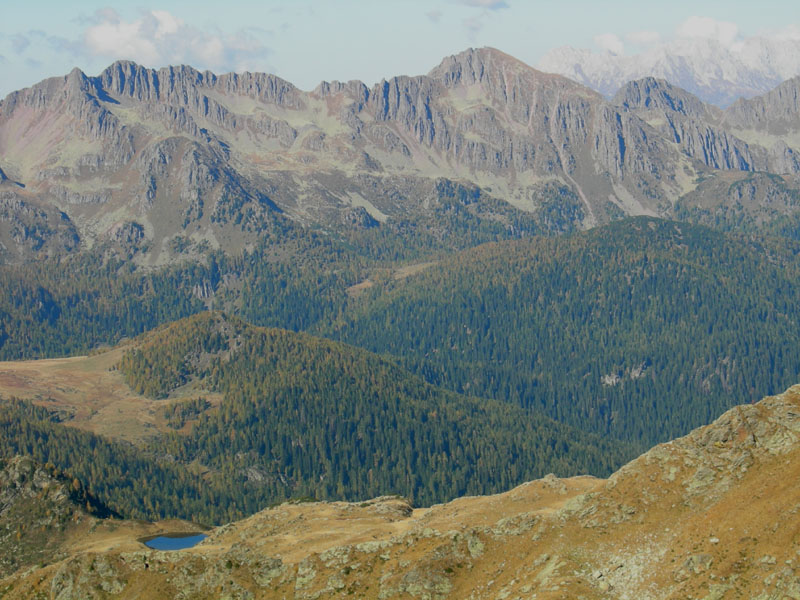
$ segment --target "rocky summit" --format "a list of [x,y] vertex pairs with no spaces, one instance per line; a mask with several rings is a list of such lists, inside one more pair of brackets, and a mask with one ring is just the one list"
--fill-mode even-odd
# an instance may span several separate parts
[[551,475],[496,496],[463,498],[428,508],[414,508],[400,497],[382,497],[359,503],[286,503],[210,531],[207,539],[189,550],[151,551],[136,541],[131,531],[88,530],[64,543],[51,563],[21,570],[0,581],[0,592],[7,598],[178,598],[343,598],[496,599],[589,598],[650,599],[796,598],[800,596],[800,536],[798,529],[800,444],[800,385],[782,394],[730,410],[712,424],[666,444],[658,445],[605,480],[586,477],[559,479]]
[[757,226],[796,212],[800,145],[796,92],[800,79],[789,80],[767,95],[737,103],[723,111],[660,79],[633,81],[611,100],[562,76],[543,73],[499,51],[485,47],[448,57],[426,75],[394,77],[369,87],[360,82],[324,82],[308,93],[273,75],[254,73],[216,75],[184,66],[151,70],[130,62],[116,62],[94,78],[78,70],[13,93],[0,102],[0,261],[21,262],[107,246],[150,263],[170,261],[175,244],[237,251],[271,232],[277,235],[294,226],[311,226],[332,233],[372,227],[392,232],[431,217],[447,198],[457,196],[487,223],[504,225],[507,237],[519,236],[520,216],[532,219],[536,232],[557,232],[589,227],[627,215],[644,214]]

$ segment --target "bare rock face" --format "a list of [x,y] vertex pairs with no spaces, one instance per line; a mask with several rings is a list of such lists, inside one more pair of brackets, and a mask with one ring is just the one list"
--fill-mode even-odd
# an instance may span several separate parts
[[681,145],[687,155],[701,161],[705,166],[720,170],[748,171],[765,170],[767,166],[767,160],[763,149],[752,151],[748,144],[725,131],[697,121],[673,119],[669,121],[675,142]]
[[[482,188],[484,197],[510,204],[508,210],[537,215],[553,208],[540,202],[543,188],[564,187],[582,204],[579,212],[566,207],[559,212],[573,220],[553,231],[590,227],[624,215],[644,214],[676,216],[676,203],[692,204],[692,193],[712,174],[724,171],[742,179],[759,170],[791,175],[798,172],[796,81],[787,82],[769,94],[720,111],[662,80],[650,78],[630,83],[611,101],[563,77],[542,73],[495,49],[483,48],[448,57],[426,75],[395,77],[369,88],[360,82],[323,82],[310,94],[273,75],[253,73],[217,75],[185,66],[151,70],[127,61],[116,62],[95,78],[76,70],[9,95],[0,105],[0,160],[5,178],[19,183],[40,207],[53,206],[75,223],[82,247],[90,246],[122,217],[142,223],[151,242],[148,252],[163,252],[163,240],[190,233],[232,244],[252,243],[269,228],[313,223],[324,228],[361,227],[350,211],[361,204],[383,228],[410,218],[428,220],[436,215],[424,211],[424,197],[405,191],[428,188],[438,178]],[[374,196],[363,175],[384,179],[383,189],[400,180],[411,181],[395,194]],[[11,248],[18,261],[32,256]],[[766,218],[759,204],[750,212]],[[539,220],[539,231],[548,231],[549,224]]]
[[16,191],[0,188],[0,249],[5,248],[5,252],[0,252],[0,260],[11,262],[19,262],[45,256],[60,256],[76,251],[79,247],[79,236],[76,228],[67,215],[51,206],[39,204],[24,197]]
[[726,120],[734,127],[741,129],[761,131],[778,136],[800,129],[800,77],[795,77],[784,82],[771,91],[761,96],[745,100],[739,100],[725,111]]
[[632,81],[620,89],[612,100],[613,104],[629,110],[660,110],[700,119],[708,118],[714,109],[705,104],[696,97],[682,89],[673,86],[665,80],[650,77]]
[[138,223],[130,221],[117,223],[110,228],[106,234],[108,239],[125,247],[136,247],[140,245],[145,241],[146,237],[144,229],[142,225]]
[[[703,166],[716,170],[743,171],[768,170],[768,149],[758,146],[752,147],[723,126],[723,113],[715,107],[706,105],[693,95],[662,80],[650,78],[631,82],[618,91],[612,102],[621,107],[638,115],[653,126],[667,139],[680,147],[684,155],[701,162]],[[780,167],[785,168],[789,163],[781,159]]]
[[6,460],[0,459],[0,549],[0,577],[8,575],[23,566],[61,558],[65,555],[60,549],[60,543],[64,542],[69,534],[75,532],[83,521],[91,521],[94,515],[108,515],[108,511],[87,494],[80,482],[71,480],[51,466],[43,466],[26,457],[16,457]]

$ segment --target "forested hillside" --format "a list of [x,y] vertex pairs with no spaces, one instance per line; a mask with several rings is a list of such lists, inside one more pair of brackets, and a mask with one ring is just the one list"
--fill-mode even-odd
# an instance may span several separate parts
[[386,493],[400,493],[423,505],[462,495],[498,490],[547,473],[607,473],[631,455],[633,449],[556,423],[536,412],[509,404],[462,396],[436,388],[387,361],[365,351],[334,342],[281,330],[256,328],[218,313],[203,314],[147,334],[139,347],[126,355],[120,366],[132,388],[149,395],[162,396],[194,379],[201,379],[206,387],[224,395],[220,408],[203,412],[188,435],[176,433],[160,443],[160,449],[184,463],[197,461],[227,475],[244,473],[256,498],[274,501],[303,494],[321,498],[364,498]]
[[[480,195],[479,189],[439,182],[433,218],[399,219],[386,227],[366,227],[340,231],[336,236],[324,235],[281,220],[282,228],[264,233],[257,245],[237,253],[214,251],[180,235],[170,242],[174,260],[156,268],[139,265],[129,256],[120,256],[106,245],[78,255],[17,266],[0,264],[0,335],[0,360],[42,358],[84,353],[99,345],[110,344],[209,308],[224,309],[257,325],[280,327],[297,331],[321,328],[339,316],[347,300],[346,289],[366,277],[374,269],[391,270],[401,260],[429,260],[486,242],[519,237],[543,231],[534,218]],[[502,216],[502,222],[480,216],[488,206]],[[552,222],[558,210],[555,206],[543,215]]]
[[244,513],[235,503],[242,491],[231,485],[236,482],[213,479],[205,480],[197,473],[160,455],[72,428],[56,422],[48,411],[25,402],[13,399],[3,399],[0,403],[0,457],[9,458],[19,455],[28,456],[42,464],[50,464],[61,471],[67,471],[96,498],[123,516],[130,518],[147,518],[180,517],[208,523],[231,519]]
[[391,356],[432,383],[463,393],[502,400],[543,411],[555,419],[593,432],[649,444],[680,435],[720,414],[725,408],[781,390],[800,378],[800,267],[797,243],[728,236],[705,228],[639,217],[568,237],[491,244],[461,253],[411,278],[369,290],[367,297],[327,333],[343,341]]
[[[434,387],[390,362],[359,348],[284,330],[257,328],[217,312],[201,314],[164,326],[133,341],[118,367],[134,390],[163,400],[163,411],[172,429],[136,446],[70,427],[44,408],[11,397],[0,400],[0,457],[27,456],[71,473],[95,497],[125,517],[152,519],[174,517],[212,525],[248,515],[276,502],[296,498],[359,500],[394,492],[425,506],[462,495],[496,492],[548,473],[606,475],[637,453],[637,447],[602,438],[556,422],[535,411],[507,403],[464,396]],[[200,396],[173,400],[174,390],[193,383],[222,395],[222,403],[209,403]]]
[[109,259],[101,253],[87,254],[58,261],[46,261],[29,265],[0,267],[0,347],[0,360],[40,358],[85,353],[99,345],[115,343],[124,337],[132,337],[157,326],[214,307],[234,311],[254,323],[300,330],[336,316],[345,302],[347,287],[359,280],[368,262],[347,250],[343,245],[308,232],[283,242],[301,256],[291,260],[274,249],[269,238],[252,250],[233,256],[218,252],[209,252],[199,257],[189,255],[172,265],[155,268],[138,268],[131,262]]
[[[475,397],[491,398],[541,410],[553,418],[585,430],[638,443],[653,443],[681,434],[719,414],[725,408],[786,387],[800,376],[797,334],[800,262],[797,242],[725,234],[697,226],[641,217],[562,237],[528,239],[488,244],[449,256],[422,254],[439,262],[415,276],[396,280],[390,276],[394,263],[359,254],[354,247],[309,231],[290,240],[298,254],[292,260],[276,252],[270,241],[234,257],[216,251],[161,269],[145,269],[91,255],[71,260],[0,269],[0,282],[7,293],[0,296],[0,357],[9,359],[78,354],[209,308],[223,309],[254,324],[314,333],[387,355],[433,384]],[[359,295],[347,294],[348,288],[370,276],[371,280]]]

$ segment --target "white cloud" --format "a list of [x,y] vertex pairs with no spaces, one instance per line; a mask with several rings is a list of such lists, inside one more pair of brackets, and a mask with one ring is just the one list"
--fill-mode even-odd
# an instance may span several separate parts
[[774,33],[771,37],[775,39],[782,40],[795,41],[800,40],[800,25],[792,24]]
[[87,48],[91,54],[116,58],[131,59],[152,66],[159,62],[160,54],[154,42],[152,31],[147,31],[154,18],[151,14],[150,18],[145,18],[129,23],[117,19],[113,20],[106,20],[89,28],[84,35],[84,40]]
[[466,30],[471,43],[476,43],[478,35],[482,29],[485,23],[483,16],[475,16],[463,20],[463,24]]
[[154,10],[150,12],[157,21],[157,28],[155,34],[156,38],[163,38],[165,35],[177,33],[184,24],[183,21],[175,17],[166,11]]
[[642,46],[648,46],[656,44],[661,41],[661,37],[660,33],[653,31],[639,31],[626,34],[625,39],[630,43]]
[[725,46],[730,46],[737,40],[739,33],[738,27],[735,23],[717,20],[709,17],[691,16],[678,26],[676,30],[676,35],[680,38],[709,39],[714,40]]
[[20,54],[22,53],[30,46],[31,42],[30,38],[28,36],[21,34],[15,34],[11,39],[12,46],[15,53]]
[[614,54],[619,55],[624,54],[624,43],[616,34],[608,33],[594,36],[594,41],[601,49],[606,50]]
[[497,10],[502,9],[509,8],[508,4],[503,0],[459,0],[459,3],[468,6],[483,8],[491,10]]
[[442,11],[436,9],[430,11],[426,13],[426,15],[430,21],[434,23],[438,23],[440,20],[442,15]]
[[143,13],[140,18],[126,22],[112,9],[105,9],[96,13],[93,21],[84,33],[82,51],[96,57],[105,57],[111,59],[128,59],[153,67],[183,63],[218,71],[254,69],[261,65],[269,51],[252,33],[241,31],[231,34],[203,31],[188,25],[183,21],[167,11],[155,10]]

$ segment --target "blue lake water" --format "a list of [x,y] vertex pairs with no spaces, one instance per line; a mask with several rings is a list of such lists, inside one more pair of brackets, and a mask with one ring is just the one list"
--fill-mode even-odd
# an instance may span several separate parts
[[205,534],[192,534],[188,535],[176,534],[156,537],[152,539],[145,541],[144,544],[149,547],[158,550],[179,550],[193,547],[207,537]]

